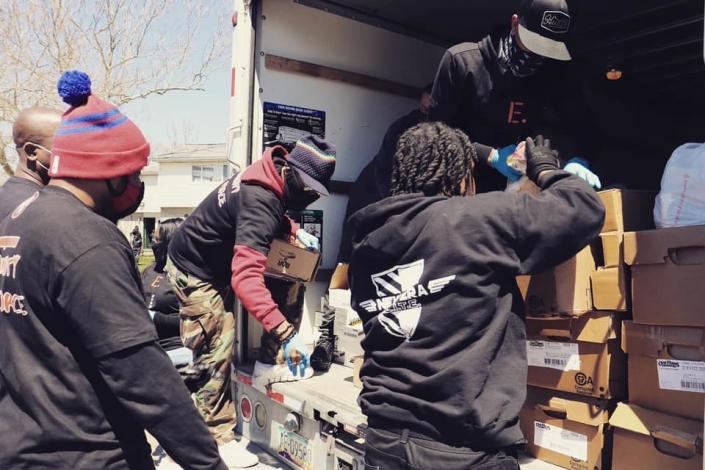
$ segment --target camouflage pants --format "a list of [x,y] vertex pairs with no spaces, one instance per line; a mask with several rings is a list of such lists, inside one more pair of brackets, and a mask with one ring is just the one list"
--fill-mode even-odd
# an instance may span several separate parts
[[235,413],[230,384],[230,370],[234,353],[235,319],[232,311],[234,298],[229,285],[217,286],[180,271],[169,260],[166,269],[171,284],[180,301],[180,335],[185,347],[193,351],[193,365],[185,372],[185,380],[192,391],[195,404],[217,442],[223,444],[235,439],[233,431],[236,423]]
[[[265,277],[265,285],[270,292],[274,301],[277,305],[284,316],[294,327],[298,331],[302,318],[305,293],[305,285],[300,282],[290,282],[275,278]],[[283,350],[276,338],[276,336],[265,331],[262,335],[259,352],[259,361],[268,364],[285,364]]]

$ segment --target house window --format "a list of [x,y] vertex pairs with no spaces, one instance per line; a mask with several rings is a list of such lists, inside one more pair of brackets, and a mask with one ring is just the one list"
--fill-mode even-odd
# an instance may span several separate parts
[[199,165],[192,165],[192,181],[195,182],[199,182],[201,181],[202,167]]
[[219,166],[213,165],[192,165],[192,182],[218,182],[223,180],[223,175]]
[[226,180],[231,176],[231,170],[229,165],[225,164],[221,165],[192,165],[192,182],[218,182]]
[[215,172],[213,166],[209,166],[203,165],[201,171],[201,180],[205,182],[210,182],[215,181],[215,177],[214,176]]

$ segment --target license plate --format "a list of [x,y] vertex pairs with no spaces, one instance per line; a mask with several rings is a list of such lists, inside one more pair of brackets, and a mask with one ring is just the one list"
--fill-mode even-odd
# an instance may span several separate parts
[[288,431],[283,425],[279,424],[276,428],[279,438],[279,443],[277,449],[278,455],[289,462],[304,470],[313,470],[313,451],[308,439],[296,433]]

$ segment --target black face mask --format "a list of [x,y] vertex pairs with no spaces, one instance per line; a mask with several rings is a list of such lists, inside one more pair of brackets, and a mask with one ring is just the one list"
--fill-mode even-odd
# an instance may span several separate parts
[[536,72],[543,63],[543,59],[541,56],[524,51],[519,47],[513,34],[511,32],[500,40],[498,54],[498,58],[501,68],[510,70],[513,75],[518,78],[525,77],[535,74]]
[[284,198],[287,209],[300,211],[304,209],[314,202],[319,199],[320,195],[314,191],[309,191],[303,190],[304,186],[294,171],[292,169],[286,173],[284,192]]
[[155,258],[155,270],[160,272],[163,271],[167,261],[168,251],[167,245],[163,242],[153,242],[151,245]]
[[121,190],[116,188],[111,184],[110,180],[106,180],[106,184],[108,188],[111,198],[112,213],[109,219],[115,222],[133,213],[139,208],[144,196],[144,184],[142,181],[139,186],[132,184],[128,181],[128,177],[123,177],[123,187]]
[[[35,154],[34,158],[28,158],[27,164],[28,168],[36,173],[41,179],[43,184],[46,185],[49,183],[50,179],[49,172],[49,168],[40,162]],[[35,143],[28,143],[43,150],[51,155],[51,150],[47,149],[47,148]],[[24,148],[26,153],[26,143]]]

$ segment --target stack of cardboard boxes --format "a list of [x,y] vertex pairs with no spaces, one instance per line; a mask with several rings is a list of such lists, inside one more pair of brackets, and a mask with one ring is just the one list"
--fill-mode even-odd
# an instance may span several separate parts
[[624,261],[622,248],[625,231],[649,228],[652,224],[653,192],[611,190],[599,193],[606,208],[606,219],[600,238],[569,260],[548,272],[533,276],[522,276],[517,280],[527,305],[528,394],[520,418],[531,455],[564,468],[590,470],[610,467],[612,438],[609,428],[609,419],[618,402],[627,398],[627,358],[621,347],[622,324],[629,315],[629,273]]
[[624,260],[631,269],[631,292],[633,321],[625,321],[622,328],[622,347],[628,355],[628,375],[629,403],[620,403],[610,420],[614,433],[613,469],[703,469],[702,449],[703,419],[705,396],[705,226],[697,226],[641,231],[625,233],[622,252]]
[[359,374],[362,363],[362,358],[364,354],[361,344],[364,334],[362,321],[351,306],[351,295],[347,279],[348,270],[346,264],[340,264],[336,269],[329,284],[328,299],[322,299],[322,303],[335,310],[334,331],[337,352],[333,360],[342,365],[353,369],[353,384],[361,389],[362,385]]

